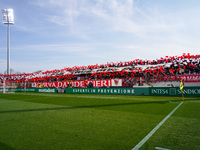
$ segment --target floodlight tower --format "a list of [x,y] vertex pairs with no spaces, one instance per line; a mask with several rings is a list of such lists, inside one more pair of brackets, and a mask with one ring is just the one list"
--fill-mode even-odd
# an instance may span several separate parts
[[7,32],[7,75],[11,74],[10,73],[10,38],[9,34],[10,35],[9,31],[9,27],[10,23],[12,25],[14,24],[14,20],[13,9],[2,9],[3,23],[8,25]]

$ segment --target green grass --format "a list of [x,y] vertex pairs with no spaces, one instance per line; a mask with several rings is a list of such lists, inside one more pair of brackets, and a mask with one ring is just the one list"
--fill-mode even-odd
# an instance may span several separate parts
[[[161,97],[139,96],[107,95],[97,95],[59,94],[16,93],[14,94],[0,94],[0,149],[35,150],[42,149],[47,150],[64,149],[75,150],[79,149],[104,150],[130,150],[136,145],[164,118],[181,102],[181,97]],[[200,103],[199,98],[193,98],[186,98],[184,103],[156,132],[142,147],[141,149],[155,149],[155,147],[161,147],[170,149],[191,150],[195,150],[200,149],[199,140],[200,142],[200,112],[199,114]]]

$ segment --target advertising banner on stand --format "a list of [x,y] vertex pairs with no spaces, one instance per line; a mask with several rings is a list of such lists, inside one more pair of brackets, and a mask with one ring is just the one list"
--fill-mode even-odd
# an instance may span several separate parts
[[67,88],[65,89],[66,93],[77,94],[102,94],[119,95],[149,95],[149,89],[147,88]]
[[[154,96],[181,96],[182,94],[182,92],[179,87],[150,87],[149,90],[149,95]],[[184,96],[199,97],[200,95],[200,87],[184,87],[183,92]]]

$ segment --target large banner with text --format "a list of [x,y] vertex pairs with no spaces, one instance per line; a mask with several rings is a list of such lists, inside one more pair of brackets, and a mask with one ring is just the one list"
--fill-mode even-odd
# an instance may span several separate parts
[[181,81],[181,80],[185,82],[200,82],[200,75],[183,75],[179,76],[179,81]]
[[41,87],[74,87],[83,88],[88,87],[88,84],[92,83],[92,86],[95,87],[103,87],[118,86],[122,86],[122,79],[111,79],[107,80],[95,80],[87,81],[89,80],[81,81],[70,81],[54,82],[36,82],[32,83],[32,87],[38,87],[36,88]]
[[[179,87],[149,87],[149,95],[154,96],[182,96],[182,92]],[[183,95],[185,96],[196,97],[200,97],[200,87],[184,87],[183,90]]]
[[118,95],[149,95],[149,89],[147,88],[66,88],[66,93],[77,94],[101,94]]

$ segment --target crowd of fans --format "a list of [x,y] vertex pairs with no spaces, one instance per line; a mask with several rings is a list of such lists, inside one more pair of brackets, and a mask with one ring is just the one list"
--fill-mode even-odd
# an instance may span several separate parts
[[0,81],[7,80],[7,81],[19,83],[24,82],[44,82],[63,81],[67,81],[86,80],[90,80],[113,79],[132,79],[140,77],[146,78],[147,82],[152,76],[154,79],[159,78],[164,76],[168,76],[188,74],[200,74],[200,55],[192,55],[184,53],[182,56],[166,56],[162,58],[150,61],[151,60],[146,60],[136,59],[132,61],[124,62],[113,63],[113,62],[102,65],[97,65],[99,64],[94,65],[82,66],[75,66],[71,68],[70,67],[62,69],[55,69],[55,70],[33,73],[14,74],[8,75],[4,74],[0,74]]

